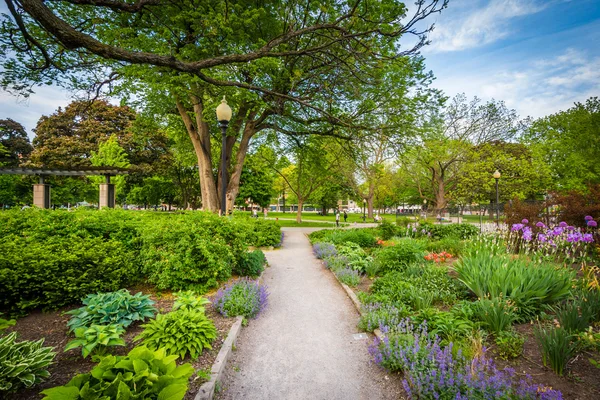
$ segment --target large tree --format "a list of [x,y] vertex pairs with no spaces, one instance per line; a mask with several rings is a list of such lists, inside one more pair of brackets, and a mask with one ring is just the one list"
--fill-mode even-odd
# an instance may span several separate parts
[[526,142],[540,150],[545,160],[550,166],[550,172],[558,190],[585,190],[588,186],[600,183],[600,165],[598,161],[600,157],[600,97],[591,97],[584,103],[575,103],[574,107],[534,121],[526,136]]
[[27,161],[32,150],[32,147],[24,127],[19,123],[9,118],[0,120],[0,145],[4,146],[4,151],[0,153],[0,165],[9,166],[17,166]]
[[[216,210],[219,204],[215,154],[219,149],[211,139],[211,131],[215,131],[213,110],[217,103],[217,92],[226,92],[236,111],[229,133],[226,149],[229,179],[228,196],[230,205],[238,194],[243,165],[250,141],[260,130],[271,129],[300,134],[314,133],[331,134],[331,123],[350,126],[354,118],[344,105],[344,93],[339,90],[340,83],[352,79],[360,86],[377,84],[369,79],[369,74],[391,59],[415,53],[426,41],[427,27],[420,31],[416,26],[430,14],[442,11],[448,0],[418,0],[413,16],[408,16],[405,3],[394,0],[358,0],[346,3],[333,0],[272,2],[196,0],[140,0],[133,2],[109,0],[70,0],[47,2],[40,0],[6,0],[11,15],[4,26],[5,38],[1,49],[7,58],[3,86],[24,92],[29,84],[49,81],[87,82],[81,78],[84,74],[96,88],[119,81],[127,81],[127,90],[150,97],[168,97],[183,120],[197,156],[204,209]],[[413,34],[417,40],[407,48],[401,47],[399,39],[406,34]]]

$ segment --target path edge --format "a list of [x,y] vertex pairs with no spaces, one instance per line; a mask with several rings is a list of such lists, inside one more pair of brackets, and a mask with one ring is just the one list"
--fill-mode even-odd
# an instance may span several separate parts
[[241,330],[243,318],[242,316],[237,316],[236,320],[230,329],[226,339],[223,344],[213,364],[211,371],[211,378],[207,383],[202,384],[193,400],[212,400],[214,396],[215,390],[217,383],[221,381],[227,362],[232,352],[238,336]]

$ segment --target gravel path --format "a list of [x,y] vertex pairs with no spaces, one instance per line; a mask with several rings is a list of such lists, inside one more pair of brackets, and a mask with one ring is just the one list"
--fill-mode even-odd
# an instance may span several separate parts
[[238,339],[237,348],[229,362],[221,390],[217,398],[222,399],[399,399],[401,391],[398,377],[389,377],[376,366],[371,364],[367,349],[373,338],[358,340],[353,337],[358,331],[356,326],[359,316],[348,297],[329,271],[325,270],[319,261],[313,256],[309,242],[301,229],[285,229],[284,248],[266,253],[270,266],[263,275],[263,282],[268,285],[270,293],[268,309],[256,320],[251,321],[242,331]]

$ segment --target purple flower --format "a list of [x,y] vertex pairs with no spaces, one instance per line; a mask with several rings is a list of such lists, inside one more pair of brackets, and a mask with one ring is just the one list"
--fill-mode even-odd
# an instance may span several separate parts
[[546,226],[543,222],[539,221],[541,222],[537,222],[536,225],[537,227],[542,228],[546,228]]
[[511,231],[516,232],[514,231],[519,231],[525,226],[522,224],[513,224],[511,228]]
[[565,230],[561,227],[556,227],[552,230],[552,234],[555,236],[558,236],[562,234],[564,231]]
[[526,219],[524,219],[520,222],[523,224],[527,224],[530,222]]
[[587,225],[588,227],[592,227],[593,228],[597,227],[597,222],[593,220],[588,220]]
[[590,221],[594,219],[592,216],[588,215],[585,216],[585,221]]
[[590,243],[594,242],[593,235],[590,233],[585,233],[587,234],[583,234],[582,242]]
[[219,313],[226,317],[232,317],[242,315],[251,319],[255,318],[267,307],[268,301],[268,294],[267,287],[247,278],[243,278],[220,289],[212,300]]
[[567,227],[566,229],[570,231],[574,231],[575,229],[575,227],[573,226],[567,226]]
[[559,224],[559,226],[563,228],[567,228],[568,226],[568,224],[566,222],[562,221]]
[[523,233],[523,239],[526,241],[531,241],[532,239],[532,231],[529,229],[525,230],[524,228]]
[[545,234],[541,233],[539,233],[538,236],[538,241],[542,242],[543,243],[547,242],[547,236]]

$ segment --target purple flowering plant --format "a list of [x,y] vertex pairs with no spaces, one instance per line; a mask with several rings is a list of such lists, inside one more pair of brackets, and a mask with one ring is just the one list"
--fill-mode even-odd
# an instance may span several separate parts
[[507,368],[503,370],[497,369],[493,361],[485,356],[485,348],[481,354],[470,360],[463,356],[460,350],[453,352],[453,343],[441,347],[439,337],[428,335],[426,322],[416,327],[407,318],[393,328],[382,326],[383,340],[375,339],[369,350],[376,363],[391,371],[404,371],[403,385],[410,399],[518,399],[531,400],[535,399],[554,400],[563,399],[560,391],[532,383],[531,377],[518,378],[513,369]]
[[587,229],[581,229],[569,225],[563,221],[559,222],[556,226],[547,226],[541,221],[536,223],[534,227],[530,227],[526,219],[517,224],[513,224],[508,235],[507,243],[510,251],[514,253],[523,253],[528,254],[534,257],[550,258],[557,259],[566,263],[573,263],[587,260],[592,248],[592,244],[597,241],[596,237],[598,234],[596,221],[590,216],[586,216]]
[[260,282],[246,278],[242,278],[220,289],[213,298],[212,301],[219,313],[226,317],[244,316],[245,318],[254,319],[268,306],[268,295],[267,286],[258,284]]
[[318,242],[313,245],[313,252],[318,259],[324,259],[338,255],[337,254],[336,246],[330,243],[322,242]]

